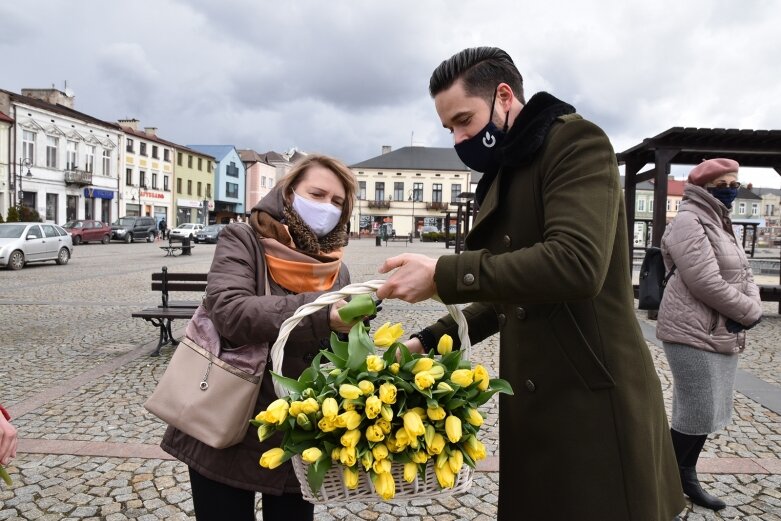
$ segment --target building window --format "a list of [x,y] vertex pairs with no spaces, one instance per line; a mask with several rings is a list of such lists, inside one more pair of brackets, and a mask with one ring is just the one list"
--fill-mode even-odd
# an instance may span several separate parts
[[187,180],[187,193],[188,195],[192,195],[192,180]]
[[79,196],[70,195],[66,195],[66,222],[69,221],[78,219],[78,206]]
[[134,153],[134,140],[130,138],[128,138],[126,144],[126,151],[132,153]]
[[77,149],[78,143],[74,141],[68,140],[67,145],[66,170],[71,171],[76,169],[78,161]]
[[645,207],[646,200],[641,198],[637,200],[637,211],[640,212],[645,212],[646,205]]
[[141,142],[139,143],[140,147],[140,155],[147,156],[146,144],[145,142]]
[[773,216],[774,214],[774,205],[772,204],[766,204],[765,209],[765,215],[768,216]]
[[46,220],[56,221],[57,217],[58,203],[58,195],[56,194],[46,193]]
[[182,152],[177,152],[177,164],[178,166],[182,166],[183,162],[182,164],[183,155]]
[[238,194],[239,184],[235,183],[226,182],[226,196],[232,198],[238,198]]
[[133,178],[133,171],[131,168],[127,168],[126,171],[126,186],[132,186],[133,184],[132,180]]
[[266,187],[266,178],[265,176],[261,176],[261,187],[264,188]]
[[676,200],[675,203],[675,211],[677,212],[679,211],[679,207],[681,202],[681,200]]
[[152,158],[157,159],[159,159],[158,146],[154,145],[152,145]]
[[35,145],[36,133],[28,131],[23,131],[22,155],[24,159],[28,160],[33,165],[35,161]]
[[178,194],[181,194],[182,192],[182,180],[181,178],[177,178],[176,181],[177,188],[176,190]]
[[404,183],[402,182],[394,182],[394,200],[399,201],[403,201],[405,197],[404,196]]
[[210,173],[211,173],[212,169],[212,162],[209,160],[207,160],[207,172]]
[[163,152],[163,160],[167,162],[170,162],[170,150],[168,149],[164,149]]
[[57,160],[58,152],[59,138],[51,136],[47,136],[46,162],[46,166],[50,168],[57,168]]
[[434,183],[433,185],[432,196],[432,202],[442,202],[442,184],[440,183]]
[[200,171],[202,171],[202,158],[199,157],[197,161],[197,169]]
[[423,200],[423,183],[413,183],[413,200],[417,202],[419,202]]
[[197,182],[197,196],[200,198],[202,195],[202,184],[199,180],[199,182]]
[[650,198],[648,201],[648,211],[651,212],[653,211],[653,198]]
[[207,183],[206,186],[206,192],[205,196],[208,198],[211,198],[211,187],[210,183]]
[[188,168],[192,169],[193,167],[193,156],[188,154]]
[[752,203],[752,213],[751,211],[752,216],[758,216],[759,214],[759,207],[758,203]]
[[102,163],[103,168],[102,172],[104,176],[110,176],[111,154],[110,150],[106,149],[103,150]]
[[455,202],[458,198],[459,194],[462,193],[461,186],[461,184],[452,184],[451,187],[451,202]]
[[239,175],[239,170],[235,163],[236,162],[231,162],[226,168],[226,175],[229,176],[234,177],[238,177]]
[[164,175],[163,178],[163,190],[165,191],[169,191],[169,177],[168,175]]
[[671,207],[670,200],[671,199],[667,199],[666,202],[666,211],[668,211],[669,212]]
[[147,188],[146,181],[146,176],[145,171],[140,171],[139,174],[139,185],[140,187],[145,189]]
[[742,202],[740,202],[738,208],[738,212],[740,215],[744,215],[746,212],[746,203]]
[[91,173],[94,172],[94,159],[96,147],[94,146],[87,146],[85,169],[86,171]]
[[366,198],[366,181],[359,181],[358,199],[361,200],[365,200]]
[[157,189],[158,185],[157,184],[157,175],[156,173],[152,173],[152,187],[153,189]]
[[378,201],[383,201],[385,198],[385,183],[383,182],[375,182],[375,196],[374,200],[380,202]]

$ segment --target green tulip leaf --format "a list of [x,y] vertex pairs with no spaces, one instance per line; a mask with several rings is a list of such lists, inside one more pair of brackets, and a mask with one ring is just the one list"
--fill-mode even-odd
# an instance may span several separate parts
[[369,295],[366,294],[362,295],[354,296],[348,304],[338,309],[338,314],[343,322],[350,323],[358,319],[376,314],[376,307],[373,298]]
[[333,363],[336,368],[343,369],[346,367],[347,359],[341,357],[335,353],[326,351],[321,352],[323,356]]
[[340,358],[346,360],[348,356],[348,342],[344,342],[338,339],[338,335],[334,332],[331,333],[330,341],[331,349],[334,354]]
[[440,362],[447,370],[451,372],[458,368],[461,360],[461,351],[457,350],[443,356]]
[[347,367],[348,369],[356,372],[360,369],[362,365],[365,367],[367,356],[375,354],[376,350],[375,346],[362,323],[359,322],[352,327],[349,333]]
[[510,395],[514,395],[514,393],[511,386],[506,380],[502,379],[490,379],[489,384],[490,388],[498,392]]
[[307,481],[312,491],[319,497],[325,474],[331,466],[331,461],[330,456],[327,458],[323,458],[310,465],[307,471]]
[[476,408],[486,403],[498,390],[489,389],[489,390],[481,393],[475,398],[470,401],[474,408]]
[[276,381],[285,388],[292,392],[301,393],[308,387],[308,385],[291,378],[285,377],[272,371],[271,373],[274,380]]
[[398,342],[395,342],[385,351],[382,357],[385,362],[388,366],[396,362],[396,353],[399,348],[398,345],[403,345]]
[[6,484],[6,485],[11,486],[13,483],[8,473],[2,465],[0,465],[0,479],[1,477]]

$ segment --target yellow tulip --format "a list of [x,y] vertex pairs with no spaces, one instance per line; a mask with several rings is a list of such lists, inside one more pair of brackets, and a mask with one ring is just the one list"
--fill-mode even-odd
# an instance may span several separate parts
[[448,459],[448,464],[454,474],[458,474],[463,466],[463,454],[459,449],[454,449],[450,455]]
[[351,430],[357,429],[362,421],[362,415],[356,411],[352,410],[343,413],[337,416],[337,426]]
[[418,464],[426,463],[429,459],[429,455],[424,451],[420,450],[421,451],[416,451],[412,453],[410,457],[411,457],[412,461]]
[[369,395],[373,394],[375,389],[374,385],[371,381],[365,380],[361,380],[358,384],[358,386],[361,391],[363,395]]
[[472,370],[468,369],[459,369],[452,372],[450,380],[460,386],[464,387],[468,386],[473,383],[473,374]]
[[344,433],[341,437],[339,442],[345,447],[355,447],[361,439],[361,431],[357,430],[349,430]]
[[354,469],[349,467],[344,467],[343,474],[344,483],[346,488],[351,489],[357,488],[359,479],[359,473],[358,469]]
[[302,412],[297,415],[296,420],[296,424],[304,430],[307,431],[312,431],[314,427],[312,424],[310,419],[308,415]]
[[310,464],[314,463],[322,456],[322,452],[319,448],[315,447],[311,447],[303,451],[301,456],[303,461]]
[[427,371],[421,371],[415,375],[415,383],[418,388],[422,390],[426,389],[432,386],[435,382],[434,377]]
[[383,444],[378,444],[373,447],[371,451],[373,456],[375,460],[388,458],[389,452],[385,444]]
[[277,399],[268,406],[266,410],[269,419],[268,423],[274,423],[281,425],[287,419],[290,406],[286,399]]
[[478,427],[482,425],[484,420],[481,414],[475,409],[471,408],[467,408],[466,413],[466,421],[470,424],[474,426]]
[[383,418],[380,418],[375,421],[375,425],[380,428],[385,435],[389,434],[391,431],[391,423]]
[[387,405],[383,405],[381,409],[381,415],[383,419],[389,422],[393,419],[394,414],[393,411],[391,407]]
[[372,467],[373,471],[377,474],[385,473],[385,472],[389,473],[391,471],[392,465],[391,461],[388,459],[384,459],[380,460],[374,460]]
[[323,401],[322,408],[323,416],[326,418],[333,418],[337,416],[339,408],[338,403],[334,398],[328,397]]
[[453,391],[453,389],[450,385],[445,382],[439,382],[437,385],[437,390],[441,390],[449,392]]
[[428,371],[434,364],[434,360],[430,358],[426,357],[418,358],[412,368],[412,373],[416,374],[422,371]]
[[472,435],[467,438],[462,446],[471,459],[474,461],[483,460],[486,456],[486,450],[484,445],[473,435]]
[[416,413],[421,419],[421,421],[425,421],[427,417],[425,409],[422,407],[415,407],[409,410],[412,411]]
[[367,440],[374,443],[382,441],[385,437],[385,434],[380,426],[376,425],[372,425],[368,427],[367,426],[365,434]]
[[454,415],[449,415],[445,421],[445,428],[448,438],[451,443],[456,443],[461,440],[462,434],[462,424],[461,419]]
[[433,437],[431,443],[427,443],[427,452],[431,455],[437,455],[441,453],[445,446],[445,440],[441,433],[436,432]]
[[400,444],[395,435],[391,434],[384,439],[384,444],[389,451],[394,453],[398,453],[402,451],[406,446],[406,444]]
[[435,364],[428,372],[435,380],[439,380],[440,379],[444,376],[445,372],[445,368],[440,364]]
[[316,412],[320,410],[320,406],[316,399],[312,398],[308,398],[303,401],[301,407],[301,411],[305,414],[311,414]]
[[434,426],[429,423],[426,423],[425,426],[424,440],[427,446],[431,445],[433,442],[434,436],[436,432]]
[[332,449],[331,456],[332,461],[339,461],[340,459],[341,451],[341,447],[334,447],[336,448]]
[[389,405],[395,403],[397,395],[397,390],[396,386],[390,383],[383,383],[380,387],[379,391],[379,395],[382,402]]
[[355,447],[343,447],[340,452],[340,462],[344,465],[351,467],[355,465],[356,461],[356,452]]
[[268,450],[261,455],[260,462],[260,466],[265,468],[272,469],[276,468],[282,464],[285,460],[285,451],[281,448],[276,447]]
[[354,385],[348,384],[342,384],[339,388],[339,394],[343,399],[353,400],[358,398],[363,394],[360,388]]
[[419,415],[413,411],[408,411],[403,416],[403,420],[404,428],[409,438],[420,436],[425,433],[425,428]]
[[382,403],[379,397],[372,395],[366,399],[365,407],[364,411],[368,419],[374,419],[379,416],[382,410]]
[[397,362],[394,363],[389,366],[389,368],[390,372],[395,375],[398,374],[398,373],[400,369],[400,364]]
[[371,372],[378,372],[382,371],[385,367],[385,361],[380,357],[376,355],[369,355],[366,360],[367,366],[367,370]]
[[435,466],[434,469],[437,480],[439,483],[440,487],[444,489],[453,487],[455,483],[455,475],[448,464],[441,467]]
[[370,470],[372,468],[374,460],[372,452],[367,450],[361,457],[360,461],[366,471]]
[[444,419],[447,413],[443,407],[438,406],[434,408],[427,408],[427,417],[433,421],[438,421]]
[[374,483],[375,489],[379,496],[384,500],[391,500],[395,495],[395,482],[392,475],[388,472],[377,474],[374,479]]
[[317,424],[319,430],[323,432],[331,432],[340,427],[337,424],[338,417],[328,418],[330,417],[323,417]]
[[440,338],[437,345],[437,351],[440,355],[444,355],[448,354],[452,352],[453,344],[453,340],[451,336],[447,334],[443,334]]
[[406,482],[411,483],[415,480],[418,472],[418,468],[416,463],[412,462],[404,463],[403,477]]
[[484,391],[488,389],[490,382],[490,377],[485,367],[479,364],[474,367],[474,381],[479,382],[478,387],[479,390]]
[[401,337],[405,333],[400,323],[391,325],[390,322],[386,322],[375,332],[373,337],[375,345],[382,347],[389,347]]
[[303,402],[295,400],[297,401],[292,401],[289,406],[288,413],[292,416],[298,416],[302,411],[301,406],[302,408],[302,403]]
[[272,436],[276,431],[272,424],[262,423],[258,428],[258,435],[259,441],[263,442],[264,441]]
[[342,408],[346,411],[351,411],[356,409],[356,400],[344,400],[342,404]]

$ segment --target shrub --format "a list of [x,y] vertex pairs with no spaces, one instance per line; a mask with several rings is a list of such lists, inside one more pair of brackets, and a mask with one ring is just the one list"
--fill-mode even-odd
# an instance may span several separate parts
[[17,207],[13,206],[9,208],[6,220],[8,222],[18,222],[20,221],[19,214]]

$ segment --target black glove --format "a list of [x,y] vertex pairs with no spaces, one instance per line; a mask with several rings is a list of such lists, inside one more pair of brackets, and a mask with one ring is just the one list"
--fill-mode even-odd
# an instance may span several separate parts
[[747,328],[741,324],[729,318],[725,321],[725,327],[729,333],[738,333],[743,330]]
[[363,322],[365,326],[369,326],[370,325],[370,321],[377,317],[377,313],[379,313],[382,309],[382,305],[381,307],[382,300],[378,299],[375,302],[376,311],[375,314],[365,318]]

